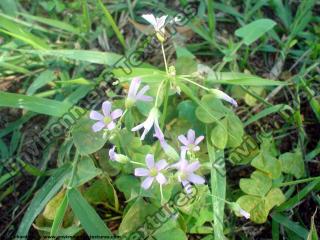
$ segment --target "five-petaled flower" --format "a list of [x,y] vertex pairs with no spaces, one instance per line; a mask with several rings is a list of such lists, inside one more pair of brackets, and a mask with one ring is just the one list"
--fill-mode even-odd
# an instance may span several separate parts
[[165,39],[165,23],[167,16],[168,15],[161,16],[160,18],[156,17],[152,14],[145,14],[141,16],[152,25],[155,30],[156,34],[157,37],[160,42],[163,42]]
[[186,150],[191,152],[195,152],[200,150],[200,147],[197,145],[199,145],[202,140],[203,142],[204,136],[199,136],[197,139],[195,136],[195,132],[193,129],[189,129],[187,135],[187,137],[183,135],[178,136],[179,141],[185,146],[182,146],[181,149],[185,151],[187,151]]
[[104,128],[108,128],[106,129],[111,130],[115,128],[116,126],[115,120],[120,117],[121,117],[123,112],[121,109],[117,109],[111,112],[112,108],[112,103],[108,101],[104,101],[102,105],[102,110],[103,114],[93,110],[90,113],[90,119],[98,121],[92,126],[92,130],[95,132],[101,131]]
[[149,114],[146,120],[142,123],[132,128],[132,131],[137,131],[143,128],[144,128],[144,130],[141,136],[141,140],[144,140],[145,137],[152,127],[153,125],[155,129],[163,135],[163,134],[160,128],[158,120],[159,116],[159,110],[155,107],[153,107],[149,113]]
[[126,107],[129,108],[133,106],[137,101],[143,101],[148,102],[146,101],[151,101],[154,99],[150,96],[143,95],[151,88],[147,85],[145,86],[139,91],[138,90],[140,86],[141,82],[141,78],[137,77],[136,77],[132,79],[129,89],[128,94],[128,96],[125,103]]
[[200,176],[195,174],[194,172],[199,169],[200,165],[199,161],[197,161],[190,163],[182,156],[179,162],[175,163],[171,167],[175,168],[178,170],[177,175],[179,182],[181,182],[185,189],[187,193],[190,193],[190,188],[188,188],[189,183],[198,184],[202,184],[206,183],[204,178]]
[[147,189],[151,186],[155,178],[160,185],[166,184],[167,180],[161,171],[165,169],[168,165],[168,164],[165,159],[159,160],[156,164],[154,161],[154,156],[151,154],[147,154],[145,159],[146,161],[147,168],[136,168],[134,173],[136,177],[137,176],[142,177],[146,177],[142,184],[141,183],[142,188]]

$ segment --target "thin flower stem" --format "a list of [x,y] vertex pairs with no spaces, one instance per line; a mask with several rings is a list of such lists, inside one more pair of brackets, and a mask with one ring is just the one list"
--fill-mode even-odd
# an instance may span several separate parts
[[128,162],[135,164],[143,166],[147,166],[145,164],[137,162],[131,160]]
[[161,46],[163,57],[166,70],[167,75],[169,73],[168,69],[167,60],[166,62],[166,57],[163,44],[161,41]]
[[121,123],[123,118],[127,112],[129,110],[127,109],[126,108],[119,120],[118,123]]
[[170,84],[169,80],[167,80],[165,86],[165,91],[164,104],[162,116],[160,124],[161,124],[160,127],[163,128],[164,126],[167,113],[168,102],[169,96],[169,92]]
[[195,85],[207,91],[210,91],[210,89],[195,82],[187,78],[180,78]]
[[77,166],[79,158],[79,153],[77,150],[74,157],[73,165],[72,163],[72,169],[71,176],[70,180],[68,184],[68,188],[71,188],[75,177]]
[[161,204],[163,200],[163,193],[162,186],[163,185],[159,184],[160,188],[161,200]]
[[164,82],[164,81],[163,79],[159,85],[158,90],[157,88],[157,93],[155,103],[155,105],[153,106],[157,107],[159,106],[157,106],[159,97],[160,91]]

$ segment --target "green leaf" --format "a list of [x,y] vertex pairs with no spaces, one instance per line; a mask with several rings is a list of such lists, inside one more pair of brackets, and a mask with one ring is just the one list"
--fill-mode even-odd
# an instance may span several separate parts
[[126,72],[121,69],[115,69],[112,71],[119,80],[121,82],[131,82],[132,78],[135,77],[140,77],[142,81],[142,82],[150,84],[158,84],[167,77],[166,72],[153,68],[146,68],[140,67],[138,68],[131,68],[129,73]]
[[22,52],[38,55],[41,56],[50,56],[64,58],[81,61],[111,66],[115,65],[119,60],[123,58],[122,56],[115,53],[109,52],[105,52],[86,50],[70,50],[67,49],[63,50],[44,50],[40,51],[36,50],[18,50]]
[[226,147],[228,140],[227,123],[228,122],[224,119],[221,121],[224,127],[220,126],[222,125],[217,125],[212,129],[211,134],[211,141],[215,147],[220,148],[218,149],[223,149]]
[[31,33],[25,28],[17,22],[14,21],[10,19],[3,14],[0,14],[0,32],[2,32],[12,37],[22,41],[30,45],[35,48],[45,50],[45,49],[49,49],[49,45],[42,39],[36,36]]
[[47,18],[36,16],[31,15],[24,13],[18,13],[21,15],[28,19],[29,19],[42,23],[46,25],[60,29],[74,34],[78,34],[80,33],[79,29],[76,28],[69,24],[65,22],[54,19]]
[[139,180],[135,177],[130,175],[121,175],[116,179],[115,184],[119,190],[123,193],[124,193],[126,199],[129,200],[133,194],[137,196],[140,191],[140,184]]
[[281,163],[281,168],[282,172],[294,175],[297,179],[298,179],[304,176],[305,174],[305,168],[302,154],[300,150],[298,148],[295,152],[291,153],[285,153],[281,155],[280,155],[279,159]]
[[259,155],[254,158],[251,163],[252,166],[266,173],[273,179],[280,177],[281,173],[281,162],[270,153],[269,150],[265,149],[261,149]]
[[26,94],[30,96],[31,95],[32,95],[39,89],[55,79],[56,77],[54,73],[54,71],[50,70],[45,70],[47,71],[43,71],[32,83],[27,90]]
[[30,96],[26,96],[21,94],[9,93],[0,91],[0,107],[4,107],[19,108],[28,110],[42,114],[58,117],[60,117],[68,111],[72,105],[70,103],[57,101],[38,97]]
[[240,181],[240,187],[242,191],[250,195],[253,195],[263,197],[268,193],[272,186],[272,181],[267,175],[262,172],[258,171],[254,171],[256,172],[253,172],[250,178],[251,179],[246,179],[242,178]]
[[107,138],[103,138],[103,131],[97,132],[93,132],[92,127],[92,125],[96,122],[86,117],[84,117],[77,121],[77,123],[73,126],[71,131],[73,138],[73,140],[79,152],[84,155],[88,155],[97,151],[103,147],[107,141]]
[[289,220],[289,218],[281,214],[281,213],[276,212],[271,215],[274,220],[279,223],[286,228],[292,231],[302,238],[303,239],[307,239],[308,233],[307,229],[306,229],[296,222]]
[[208,123],[207,124],[215,122],[222,118],[224,116],[225,116],[228,110],[222,103],[220,100],[216,99],[214,95],[207,94],[202,97],[201,102],[201,106],[199,106],[196,110],[196,115],[198,119],[204,123]]
[[[207,147],[210,160],[210,164],[213,166],[215,165],[219,165],[220,169],[213,167],[211,169],[211,182],[210,182],[212,197],[213,225],[214,231],[214,235],[215,239],[224,239],[224,212],[226,193],[226,178],[224,162],[224,154],[223,150],[215,151],[214,147],[210,145],[208,138],[207,140]],[[207,130],[207,136],[209,136],[208,128]]]
[[237,202],[241,207],[241,208],[250,213],[250,218],[253,222],[261,224],[265,222],[266,222],[268,215],[270,211],[274,206],[279,205],[283,202],[285,201],[285,197],[280,189],[276,188],[272,189],[271,189],[269,193],[264,197],[263,197],[248,195],[243,196],[238,199]]
[[317,229],[315,225],[315,221],[314,220],[317,212],[317,208],[314,214],[311,219],[311,226],[308,236],[307,240],[318,240],[319,238],[318,239]]
[[[142,198],[138,198],[130,208],[127,212],[123,218],[123,219],[119,228],[119,232],[120,236],[131,233],[137,231],[140,227],[144,228],[146,222],[146,217],[149,215],[153,214],[157,209],[149,203],[145,202]],[[152,231],[157,230],[155,229],[151,229]],[[143,239],[147,236],[143,237],[141,238]]]
[[96,168],[93,161],[90,157],[86,156],[85,156],[80,159],[79,160],[73,181],[71,187],[73,187],[80,186],[89,181],[95,177],[102,173],[100,169]]
[[241,144],[243,140],[244,130],[242,121],[239,118],[236,114],[231,111],[230,110],[226,117],[227,123],[228,139],[227,143],[227,147],[229,147],[233,148],[237,147]]
[[268,107],[257,114],[254,115],[247,120],[244,124],[244,126],[246,126],[250,125],[250,124],[255,122],[262,118],[267,116],[273,113],[278,113],[285,110],[291,110],[292,112],[292,108],[289,106],[285,104],[280,104],[276,105]]
[[102,236],[106,237],[108,236],[112,237],[112,233],[105,224],[104,222],[95,211],[93,207],[85,200],[79,191],[73,188],[68,191],[68,192],[67,196],[71,207],[75,215],[80,221],[81,225],[89,236]]
[[106,7],[104,5],[101,0],[98,0],[98,3],[102,10],[106,19],[107,23],[109,23],[111,26],[117,37],[119,41],[125,49],[126,47],[126,43],[123,36],[113,18]]
[[68,205],[68,201],[67,194],[65,194],[63,199],[59,206],[58,207],[53,221],[50,233],[50,236],[56,236],[59,231],[60,228],[63,222],[64,216],[66,212]]
[[65,165],[57,170],[48,180],[42,187],[33,199],[24,216],[20,224],[17,234],[19,236],[27,236],[30,228],[34,220],[41,212],[45,206],[49,201],[60,189],[71,172],[71,168],[70,165]]
[[277,23],[270,19],[259,19],[244,26],[236,30],[235,33],[236,36],[241,37],[246,45],[250,45],[262,36],[267,32],[273,28],[276,24]]
[[65,191],[61,191],[53,198],[52,198],[46,206],[43,212],[43,216],[47,219],[49,220],[53,220],[55,218],[56,214],[56,212],[58,208],[62,202],[64,198],[65,194]]
[[117,205],[115,203],[118,201],[116,193],[112,185],[106,178],[102,178],[97,180],[91,184],[89,188],[88,187],[84,193],[84,196],[90,203],[97,204],[104,202],[108,202],[111,204]]
[[155,238],[158,240],[165,240],[169,239],[180,240],[186,240],[188,239],[185,233],[179,228],[172,228],[170,230],[154,234]]
[[256,76],[248,74],[236,72],[215,72],[212,74],[208,75],[206,81],[209,83],[225,84],[236,85],[257,86],[271,86],[288,85],[288,83],[284,82],[267,79],[266,79]]
[[197,63],[194,55],[185,48],[184,47],[176,46],[176,52],[177,58],[175,66],[177,75],[178,74],[191,74],[197,71]]

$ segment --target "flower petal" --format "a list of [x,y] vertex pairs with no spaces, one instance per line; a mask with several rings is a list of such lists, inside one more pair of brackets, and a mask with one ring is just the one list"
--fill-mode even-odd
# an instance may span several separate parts
[[162,159],[163,160],[159,160],[155,165],[158,171],[160,171],[164,169],[168,166],[168,162],[167,164],[166,160]]
[[102,106],[102,110],[105,116],[110,116],[111,108],[112,107],[112,103],[108,101],[104,101],[106,102],[103,102]]
[[113,130],[116,126],[116,125],[112,120],[107,126],[108,130]]
[[165,16],[161,16],[160,18],[156,18],[156,30],[160,30],[165,26],[165,22],[167,17],[167,15],[163,15]]
[[95,132],[97,132],[101,130],[105,127],[105,124],[104,123],[99,121],[100,122],[96,122],[92,127],[92,130]]
[[179,135],[178,138],[179,141],[186,146],[189,145],[189,142],[187,138],[183,135]]
[[153,101],[153,98],[150,96],[146,96],[145,95],[137,97],[137,100],[145,102],[149,102]]
[[199,136],[195,141],[195,143],[193,144],[198,145],[200,143],[204,140],[204,136]]
[[197,170],[200,166],[200,165],[199,161],[195,161],[195,162],[190,163],[186,168],[187,171],[191,173]]
[[157,182],[161,185],[165,184],[167,181],[167,180],[163,174],[162,173],[158,173],[158,175],[156,177]]
[[148,168],[150,169],[154,167],[155,165],[154,160],[154,156],[151,154],[147,154],[145,160]]
[[156,27],[157,23],[155,16],[152,14],[143,14],[142,17],[152,25],[155,27]]
[[144,123],[142,123],[138,125],[131,129],[131,131],[137,131],[144,127]]
[[115,146],[112,146],[114,147],[110,149],[109,152],[109,156],[110,160],[115,161],[116,159]]
[[189,132],[188,130],[187,136],[189,143],[194,143],[195,141],[195,131],[193,129],[189,129]]
[[121,117],[121,116],[123,112],[121,109],[118,109],[114,110],[111,114],[111,118],[114,120],[120,117]]
[[92,110],[90,113],[90,119],[95,120],[103,120],[104,116],[100,113],[96,111]]
[[141,78],[137,77],[136,77],[132,79],[129,89],[128,94],[128,98],[133,99],[135,99],[139,88],[141,82]]
[[190,174],[188,178],[189,181],[195,184],[203,184],[205,183],[205,179],[202,177],[198,175],[194,174]]
[[151,188],[149,187],[152,185],[154,178],[155,177],[148,177],[142,182],[141,187],[145,189]]
[[195,152],[200,150],[200,147],[198,146],[194,146],[196,147],[192,147],[194,148],[191,150]]
[[237,102],[235,101],[237,100],[235,100],[228,95],[222,91],[218,89],[211,89],[210,92],[214,94],[216,98],[222,99],[230,103],[236,107],[238,106]]
[[136,97],[138,100],[147,101],[152,101],[153,99],[152,97],[143,95],[151,88],[147,85],[145,86],[137,93]]
[[149,176],[149,170],[145,168],[135,168],[134,175],[137,176]]

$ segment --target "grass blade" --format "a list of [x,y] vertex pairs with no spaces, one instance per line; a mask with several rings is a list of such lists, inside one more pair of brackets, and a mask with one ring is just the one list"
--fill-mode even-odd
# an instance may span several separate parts
[[93,207],[85,200],[78,190],[74,189],[70,189],[68,192],[67,197],[68,195],[69,202],[74,213],[80,221],[81,224],[89,236],[102,236],[106,237],[108,236],[112,236],[111,232],[105,224],[104,222],[95,211]]
[[[224,151],[215,151],[214,147],[209,143],[209,138],[207,137],[207,147],[210,160],[211,167],[211,186],[212,198],[213,216],[214,224],[213,222],[214,232],[214,236],[216,240],[225,239],[223,230],[224,228],[223,223],[225,202],[224,202],[226,194],[226,177],[224,173],[223,175],[224,169],[224,163],[222,167],[221,160],[225,161],[224,160]],[[219,170],[213,166],[218,163],[221,168]],[[207,128],[207,136],[209,136],[209,132]]]
[[124,38],[116,24],[113,19],[113,18],[108,10],[104,5],[101,0],[98,0],[98,2],[101,8],[105,15],[107,22],[110,24],[118,39],[122,45],[125,50],[126,48],[126,44]]
[[34,220],[41,212],[45,206],[60,189],[63,185],[66,179],[69,175],[71,171],[70,165],[65,165],[56,171],[54,175],[51,176],[39,191],[34,197],[23,218],[18,229],[17,236],[27,236],[30,228]]
[[71,104],[70,103],[62,102],[57,101],[43,98],[31,96],[26,96],[21,94],[9,93],[0,91],[0,107],[20,108],[47,115],[53,116],[60,117],[65,113],[68,111],[71,106]]

